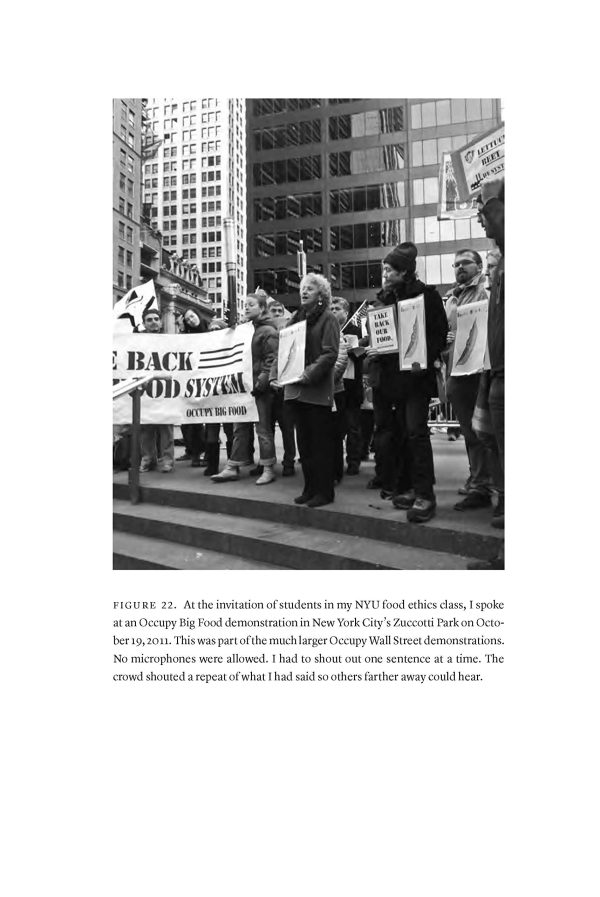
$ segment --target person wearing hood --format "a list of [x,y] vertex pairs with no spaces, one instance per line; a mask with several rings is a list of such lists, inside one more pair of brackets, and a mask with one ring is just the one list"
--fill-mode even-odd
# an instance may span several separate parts
[[[192,467],[198,467],[203,466],[200,457],[205,450],[205,429],[203,424],[181,424],[181,430],[186,449],[185,455],[176,460],[186,460],[190,458]],[[187,334],[198,334],[208,332],[208,323],[199,316],[193,309],[188,308],[181,318],[181,332]]]
[[476,302],[488,301],[482,258],[477,251],[466,248],[456,251],[454,265],[456,283],[446,295],[445,306],[449,327],[447,339],[447,396],[456,414],[465,443],[469,464],[468,493],[454,505],[454,509],[462,511],[491,506],[490,474],[488,454],[485,446],[472,429],[472,420],[479,388],[480,372],[456,377],[452,375],[455,342],[459,307]]
[[369,362],[368,374],[372,384],[375,425],[375,446],[382,486],[382,498],[392,498],[394,507],[407,510],[408,522],[426,522],[434,516],[436,508],[434,464],[428,424],[429,401],[437,392],[434,362],[438,360],[446,344],[448,325],[442,299],[437,290],[416,278],[417,247],[412,243],[404,243],[395,248],[384,258],[382,272],[382,290],[377,294],[378,306],[395,306],[399,302],[424,295],[427,366],[423,371],[400,371],[398,353],[380,354],[370,347],[367,351]]
[[[267,309],[267,296],[259,294],[247,295],[245,306],[246,320],[254,325],[254,332],[251,345],[253,377],[253,390],[259,417],[256,427],[260,454],[260,464],[263,470],[256,482],[257,486],[268,484],[276,480],[273,468],[276,461],[274,440],[271,422],[271,410],[273,395],[270,389],[271,372],[276,362],[278,350],[279,334]],[[232,452],[226,466],[222,472],[211,477],[214,482],[224,482],[239,479],[239,468],[251,464],[250,449],[250,440],[253,426],[253,422],[241,422],[234,425]]]
[[293,500],[297,503],[313,508],[329,504],[334,501],[334,437],[332,413],[334,390],[334,369],[339,353],[340,329],[336,318],[330,310],[331,298],[331,288],[327,279],[320,274],[310,273],[302,278],[300,285],[300,308],[292,317],[290,325],[306,320],[305,368],[298,382],[285,385],[284,400],[291,408],[296,428],[298,446],[304,479],[303,492]]

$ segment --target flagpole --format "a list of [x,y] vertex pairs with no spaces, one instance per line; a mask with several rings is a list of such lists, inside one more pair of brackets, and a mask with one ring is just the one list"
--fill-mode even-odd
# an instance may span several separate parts
[[230,217],[226,217],[223,222],[224,234],[224,251],[227,280],[228,309],[227,322],[231,328],[237,325],[237,293],[236,270],[235,233],[234,219]]

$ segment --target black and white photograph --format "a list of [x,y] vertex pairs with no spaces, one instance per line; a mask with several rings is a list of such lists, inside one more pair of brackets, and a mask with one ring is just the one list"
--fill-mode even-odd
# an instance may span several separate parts
[[504,104],[502,98],[288,98],[182,97],[113,98],[113,565],[116,570],[504,570]]

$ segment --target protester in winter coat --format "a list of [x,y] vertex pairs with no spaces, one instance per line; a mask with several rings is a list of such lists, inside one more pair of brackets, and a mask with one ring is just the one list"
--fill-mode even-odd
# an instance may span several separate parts
[[[146,472],[158,466],[163,474],[172,472],[174,464],[174,439],[173,426],[166,424],[152,424],[140,426],[140,441],[141,457],[140,472]],[[160,313],[156,308],[148,308],[143,311],[142,322],[147,333],[153,334],[160,333],[162,329],[162,321]]]
[[[271,424],[271,409],[273,397],[270,387],[271,372],[277,356],[279,335],[267,310],[266,296],[251,294],[246,298],[245,309],[246,318],[255,326],[252,342],[253,395],[256,402],[259,418],[256,428],[260,452],[260,464],[263,468],[263,472],[256,482],[257,485],[269,484],[276,478],[273,469],[276,460],[274,439]],[[222,482],[239,479],[239,468],[251,463],[249,445],[253,426],[252,422],[242,422],[234,424],[233,448],[225,469],[212,477],[213,482]]]
[[476,250],[462,249],[456,252],[454,264],[456,283],[446,295],[445,306],[449,327],[447,339],[448,348],[445,354],[447,369],[447,383],[446,392],[460,425],[460,431],[464,438],[469,464],[469,476],[466,496],[454,505],[455,509],[462,511],[491,506],[490,475],[488,453],[485,446],[472,429],[472,419],[479,387],[480,372],[468,375],[452,376],[458,315],[458,307],[482,301],[487,303],[486,278],[482,270],[482,258]]
[[310,273],[304,276],[300,284],[300,308],[291,319],[290,324],[306,320],[306,337],[305,368],[298,382],[285,386],[284,398],[292,410],[295,422],[298,446],[304,478],[303,493],[293,500],[298,504],[304,504],[308,507],[319,507],[334,502],[334,447],[332,414],[334,366],[338,357],[340,334],[338,322],[330,310],[331,290],[329,282],[322,275]]
[[416,247],[412,244],[400,244],[385,257],[383,265],[383,287],[377,298],[380,305],[389,306],[420,295],[424,295],[427,366],[425,370],[399,371],[398,353],[385,355],[369,348],[368,376],[373,386],[376,455],[382,481],[382,498],[393,498],[395,508],[406,509],[409,522],[424,522],[434,517],[436,506],[434,490],[435,475],[428,423],[429,401],[437,392],[434,361],[438,360],[446,344],[448,325],[442,300],[436,289],[416,279]]
[[[181,427],[182,434],[186,448],[186,454],[183,458],[177,460],[183,460],[188,456],[191,460],[191,467],[198,467],[203,466],[200,457],[205,450],[205,428],[203,424],[182,424]],[[198,334],[208,332],[208,323],[204,320],[192,309],[187,309],[184,314],[181,321],[181,332],[188,334]]]

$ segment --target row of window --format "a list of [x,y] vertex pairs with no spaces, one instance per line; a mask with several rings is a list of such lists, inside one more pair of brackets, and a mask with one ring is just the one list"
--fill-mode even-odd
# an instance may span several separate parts
[[[346,151],[328,154],[329,175],[333,177],[345,176],[353,174],[404,169],[405,163],[405,147],[401,144],[392,144],[387,146]],[[256,187],[318,179],[322,177],[321,155],[308,156],[253,163],[253,182]]]
[[397,170],[403,169],[405,165],[405,147],[401,144],[392,144],[387,146],[347,151],[329,154],[329,175],[334,177],[382,171]]
[[117,281],[118,287],[127,289],[128,290],[132,288],[132,275],[130,274],[124,275],[124,272],[122,270],[118,270],[117,275]]
[[120,150],[120,166],[128,171],[128,172],[133,173],[134,171],[134,157],[127,153],[122,147]]
[[439,221],[436,216],[413,218],[413,239],[415,243],[421,243],[455,241],[462,241],[469,242],[473,239],[485,238],[485,232],[475,218],[469,218]]
[[466,144],[476,134],[474,133],[421,141],[415,141],[411,143],[412,163],[414,167],[441,163],[443,152],[450,152],[459,148]]
[[376,110],[372,110],[346,115],[334,116],[329,118],[329,136],[331,140],[335,140],[369,136],[395,132],[404,130],[404,107],[399,106]]
[[255,99],[253,102],[253,115],[260,116],[312,108],[319,108],[321,104],[320,99],[294,98],[273,98],[269,99]]
[[411,125],[412,129],[424,128],[469,121],[475,121],[494,118],[494,101],[490,99],[471,98],[463,99],[443,99],[411,105]]
[[381,287],[381,272],[382,268],[380,260],[375,262],[352,262],[336,264],[332,264],[330,278],[334,289],[342,290],[363,289],[377,289]]
[[130,226],[126,226],[122,221],[118,221],[118,235],[120,239],[124,240],[128,243],[132,245],[133,243],[133,230]]
[[254,200],[254,221],[259,222],[277,220],[289,218],[302,218],[322,214],[322,197],[320,192],[271,197],[263,197]]
[[118,245],[118,260],[119,264],[125,265],[129,268],[132,268],[133,264],[133,252],[125,249],[122,245]]
[[[404,207],[406,203],[404,181],[334,190],[329,192],[329,209],[331,214]],[[284,196],[262,197],[254,200],[254,222],[265,222],[290,218],[303,218],[323,215],[322,193],[317,192],[302,194],[289,194]]]
[[134,134],[128,131],[125,125],[120,125],[120,138],[132,148],[134,148],[135,140]]
[[[381,261],[333,263],[330,267],[330,278],[333,290],[376,290],[381,287],[382,277]],[[455,254],[449,253],[417,257],[417,276],[425,282],[432,285],[451,284],[455,282],[455,275],[453,265]],[[298,292],[300,279],[294,267],[273,269],[253,269],[255,289],[260,286],[271,294]],[[485,271],[487,251],[481,253]],[[316,266],[308,270],[320,271],[320,266]]]
[[254,240],[254,257],[268,257],[279,255],[296,254],[300,247],[299,242],[303,240],[303,247],[306,252],[319,252],[323,250],[322,233],[322,228],[310,228],[306,229],[289,231],[273,234],[255,235]]
[[330,250],[335,251],[390,246],[406,241],[406,219],[395,219],[387,221],[353,224],[331,227],[329,231]]
[[133,110],[129,108],[125,100],[121,100],[121,118],[127,121],[130,127],[135,128],[135,114]]
[[124,199],[121,195],[118,202],[119,212],[124,215],[130,218],[133,218],[133,204],[128,202],[126,204]]
[[405,182],[400,181],[384,184],[364,186],[330,191],[329,195],[330,213],[335,214],[390,208],[400,208],[405,206]]
[[261,162],[253,164],[253,182],[255,186],[265,186],[269,185],[320,179],[322,172],[320,155],[312,155],[303,157]]
[[[394,220],[343,225],[329,228],[329,250],[336,251],[393,246],[406,240],[406,219],[395,219]],[[308,252],[319,252],[323,250],[323,228],[309,228],[266,234],[259,234],[254,237],[254,257],[271,257],[277,255],[295,254],[299,249],[299,241],[303,241],[304,250]]]
[[119,177],[119,189],[123,192],[127,192],[127,194],[133,197],[134,195],[134,180],[127,178],[123,172],[120,172]]
[[276,149],[312,143],[319,143],[321,139],[321,123],[319,119],[310,121],[304,121],[266,128],[253,130],[254,146],[255,151]]

